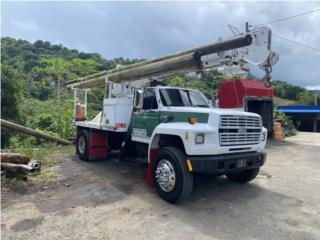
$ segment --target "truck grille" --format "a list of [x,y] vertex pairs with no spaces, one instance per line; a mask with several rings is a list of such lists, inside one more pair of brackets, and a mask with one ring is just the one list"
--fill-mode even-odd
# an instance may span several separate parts
[[220,127],[221,128],[232,128],[230,129],[239,128],[259,128],[259,130],[261,126],[261,122],[260,118],[256,117],[252,117],[234,116],[221,116]]
[[221,116],[220,121],[219,136],[220,146],[224,146],[245,145],[258,144],[260,139],[261,131],[261,120],[259,117],[237,116],[231,116]]

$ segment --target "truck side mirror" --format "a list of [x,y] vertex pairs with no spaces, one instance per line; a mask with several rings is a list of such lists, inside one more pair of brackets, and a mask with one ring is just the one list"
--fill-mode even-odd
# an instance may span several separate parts
[[134,108],[137,110],[141,110],[143,107],[143,90],[139,89],[135,91],[134,104]]
[[214,109],[216,106],[216,99],[214,96],[211,101],[211,104]]

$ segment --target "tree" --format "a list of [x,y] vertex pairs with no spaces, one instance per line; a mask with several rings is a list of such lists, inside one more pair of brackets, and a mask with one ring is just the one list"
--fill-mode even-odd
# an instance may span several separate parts
[[307,90],[301,87],[289,84],[285,82],[276,80],[271,82],[276,96],[279,97],[286,99],[297,101],[299,98],[299,94],[300,94]]
[[73,79],[78,77],[92,74],[97,72],[100,64],[95,61],[91,59],[84,60],[82,59],[76,58],[68,61],[60,57],[55,58],[51,58],[41,57],[38,62],[38,66],[34,67],[32,70],[29,85],[30,93],[29,95],[44,101],[54,95],[54,91],[59,95],[58,89],[60,89],[59,85],[66,80]]
[[225,76],[219,73],[211,72],[207,73],[203,73],[199,76],[192,77],[188,76],[179,76],[169,77],[165,82],[167,85],[174,86],[188,87],[189,88],[198,90],[202,92],[210,99],[212,99],[215,95],[216,97],[216,90],[222,81],[222,80],[226,78]]
[[[17,121],[19,114],[18,105],[21,98],[22,89],[21,85],[21,81],[18,72],[8,65],[2,64],[1,67],[1,118],[11,121]],[[2,129],[1,140],[1,147],[4,147],[8,145],[11,134],[7,129]]]
[[[320,94],[315,91],[314,92],[310,91],[303,91],[298,94],[298,100],[299,104],[306,105],[314,105],[315,100],[315,96],[320,96]],[[318,101],[318,106],[320,103],[318,99]],[[318,98],[319,100],[319,97]]]
[[[65,60],[62,58],[46,58],[42,57],[39,61],[39,66],[33,68],[32,72],[35,80],[38,81],[38,84],[46,86],[52,86],[52,92],[54,91],[53,89],[55,88],[58,107],[57,111],[59,113],[56,119],[56,123],[58,127],[58,132],[61,137],[66,137],[66,130],[70,122],[68,119],[62,117],[65,116],[63,112],[66,107],[66,101],[67,97],[61,94],[61,83],[66,80],[75,78],[81,76],[88,75],[97,72],[97,68],[101,65],[94,61],[95,60],[87,59],[85,60],[77,58],[70,61]],[[37,94],[38,98],[42,95]],[[44,88],[39,88],[42,90]],[[43,93],[42,91],[39,93]]]

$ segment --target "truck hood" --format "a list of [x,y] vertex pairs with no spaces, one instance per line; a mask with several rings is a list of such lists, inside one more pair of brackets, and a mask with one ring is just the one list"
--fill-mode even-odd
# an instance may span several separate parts
[[187,112],[202,113],[206,113],[210,115],[227,115],[246,116],[259,117],[261,116],[255,113],[241,111],[228,109],[214,108],[208,108],[190,107],[168,107],[167,106],[166,111],[179,112]]

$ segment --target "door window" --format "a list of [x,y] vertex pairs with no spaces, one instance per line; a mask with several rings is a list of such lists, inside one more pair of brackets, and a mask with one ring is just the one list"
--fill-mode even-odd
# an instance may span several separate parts
[[156,109],[158,109],[158,106],[156,97],[154,89],[150,88],[151,89],[146,89],[145,88],[144,93],[143,110]]

